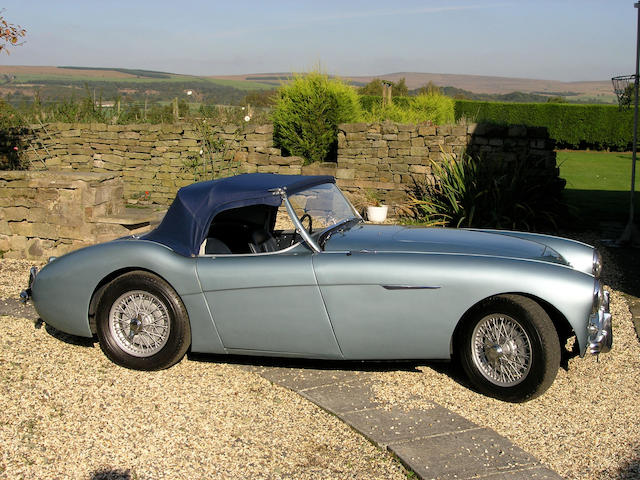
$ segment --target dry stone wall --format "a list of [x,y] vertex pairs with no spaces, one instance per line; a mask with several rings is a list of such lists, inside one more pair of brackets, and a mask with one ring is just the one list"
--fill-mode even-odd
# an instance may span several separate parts
[[132,229],[118,222],[132,223],[117,219],[125,214],[122,180],[116,173],[13,171],[0,171],[0,253],[9,257],[24,258],[40,258],[61,254],[85,246],[137,232],[136,227],[148,226],[148,220],[141,218],[135,221]]
[[334,173],[345,191],[356,192],[369,189],[377,192],[379,197],[399,214],[407,199],[407,190],[415,181],[423,181],[432,176],[431,163],[441,161],[444,155],[459,156],[463,151],[483,157],[485,161],[518,161],[533,162],[540,176],[558,177],[554,145],[545,129],[516,126],[506,127],[481,124],[436,126],[430,124],[406,125],[387,122],[371,124],[360,123],[340,125],[338,137],[338,159]]
[[[407,125],[386,122],[345,124],[339,126],[337,163],[321,163],[304,166],[302,157],[283,156],[281,151],[273,146],[273,125],[210,126],[211,139],[221,142],[223,152],[215,154],[214,172],[217,176],[240,173],[261,172],[288,174],[326,174],[335,176],[343,189],[357,196],[367,190],[376,191],[384,202],[397,209],[407,202],[406,192],[415,179],[422,180],[431,175],[431,162],[440,160],[444,154],[458,155],[464,150],[482,155],[489,159],[536,161],[542,175],[557,176],[554,147],[545,129],[516,126],[500,127],[479,124],[437,126],[429,124]],[[33,169],[111,173],[121,178],[126,204],[151,204],[168,205],[180,187],[211,176],[211,156],[206,153],[206,139],[201,129],[191,124],[157,125],[51,124],[32,128],[32,133],[23,141],[26,157]]]
[[[122,178],[125,199],[128,204],[155,204],[168,205],[179,188],[199,180],[211,178],[212,167],[216,175],[226,175],[233,173],[265,172],[287,174],[304,174],[303,161],[300,157],[283,157],[280,150],[273,147],[273,125],[244,126],[240,128],[234,125],[212,126],[205,134],[192,124],[150,125],[61,124],[57,123],[44,126],[34,126],[30,135],[22,142],[26,144],[24,155],[33,169],[42,169],[85,172],[110,172]],[[222,142],[213,165],[203,141],[210,136]]]
[[190,124],[161,125],[52,124],[36,126],[20,133],[19,142],[22,158],[30,164],[30,171],[0,171],[0,252],[15,256],[35,258],[63,253],[78,247],[144,230],[153,221],[125,205],[168,206],[180,187],[211,176],[211,163],[207,160],[205,172],[203,163],[207,158],[207,146],[217,142],[219,152],[215,154],[214,172],[217,176],[249,172],[265,172],[285,174],[324,174],[336,176],[338,184],[360,208],[367,204],[364,192],[373,191],[390,207],[391,214],[401,213],[407,202],[407,190],[415,180],[430,180],[432,164],[447,155],[457,156],[465,150],[487,159],[533,161],[541,176],[558,177],[553,143],[544,129],[517,126],[501,127],[486,125],[406,125],[384,122],[339,125],[337,162],[303,165],[303,158],[282,155],[281,151],[273,146],[273,125],[215,126],[207,127],[205,136],[201,127]]

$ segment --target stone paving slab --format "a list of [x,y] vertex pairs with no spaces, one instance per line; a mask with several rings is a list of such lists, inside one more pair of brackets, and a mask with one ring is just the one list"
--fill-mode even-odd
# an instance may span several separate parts
[[369,409],[364,411],[350,412],[339,415],[341,419],[361,432],[371,440],[383,447],[386,447],[394,443],[447,433],[452,433],[477,428],[475,424],[452,412],[434,403],[419,410],[404,410],[398,407]]
[[510,470],[506,472],[500,472],[482,477],[485,480],[556,480],[560,478],[557,473],[545,467],[538,466],[536,467],[519,470]]
[[260,374],[267,379],[277,384],[291,389],[300,390],[328,385],[351,380],[357,379],[366,380],[372,375],[368,372],[343,370],[302,368],[278,367],[272,367],[268,368],[263,368]]
[[344,413],[373,409],[381,406],[380,402],[376,401],[372,391],[370,382],[362,382],[358,377],[354,376],[348,383],[335,383],[317,387],[313,387],[305,389],[292,389],[296,392],[326,410],[339,416]]
[[463,479],[492,474],[520,470],[527,467],[540,467],[536,459],[490,429],[475,427],[469,430],[414,439],[407,442],[389,445],[389,449],[410,466],[412,470],[422,478],[453,479]]
[[627,295],[627,303],[629,307],[632,317],[632,319],[638,340],[640,340],[640,299],[636,297],[630,296],[632,295]]

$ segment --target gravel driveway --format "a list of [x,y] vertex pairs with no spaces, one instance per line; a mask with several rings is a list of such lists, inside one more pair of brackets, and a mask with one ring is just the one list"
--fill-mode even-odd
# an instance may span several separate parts
[[[37,330],[29,320],[0,316],[0,406],[0,444],[3,448],[0,472],[9,478],[61,477],[90,478],[93,472],[130,472],[131,478],[405,478],[406,471],[385,453],[377,449],[337,419],[290,392],[215,356],[208,362],[185,360],[169,370],[150,373],[133,372],[112,365],[92,343],[76,345],[52,336],[44,328]],[[561,369],[553,386],[541,397],[524,404],[508,404],[476,394],[445,364],[416,364],[413,373],[404,368],[376,371],[376,395],[390,405],[419,408],[433,400],[483,427],[492,428],[569,479],[640,479],[640,347],[623,294],[610,288],[614,314],[614,350],[605,356],[570,359],[567,370]],[[1,260],[0,265],[0,298],[17,294],[26,279],[27,261]],[[608,283],[617,285],[622,274],[607,255]]]
[[[44,327],[37,330],[31,320],[0,315],[0,478],[17,479],[70,478],[85,479],[209,479],[213,478],[264,479],[404,479],[406,470],[387,453],[377,448],[341,421],[289,390],[272,384],[258,375],[213,357],[206,361],[184,360],[170,369],[157,372],[136,372],[118,367],[106,359],[97,344],[76,337],[54,336]],[[27,261],[0,260],[0,299],[15,295],[24,286]]]

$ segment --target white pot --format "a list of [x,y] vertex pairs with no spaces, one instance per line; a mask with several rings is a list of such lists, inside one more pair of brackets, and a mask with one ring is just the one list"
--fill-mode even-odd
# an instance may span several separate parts
[[380,206],[367,206],[367,219],[372,222],[377,223],[381,223],[385,221],[387,216],[388,210],[388,206],[384,205]]

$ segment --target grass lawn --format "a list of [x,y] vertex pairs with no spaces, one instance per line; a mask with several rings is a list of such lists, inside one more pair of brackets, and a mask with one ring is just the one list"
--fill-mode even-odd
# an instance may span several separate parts
[[[560,176],[567,181],[564,197],[577,216],[577,223],[582,226],[602,221],[614,221],[627,222],[629,207],[629,194],[631,174],[631,153],[610,152],[574,151],[557,151],[557,163],[560,169]],[[636,166],[636,192],[640,189],[640,161]],[[636,193],[635,198],[636,220],[640,213],[640,194]]]

